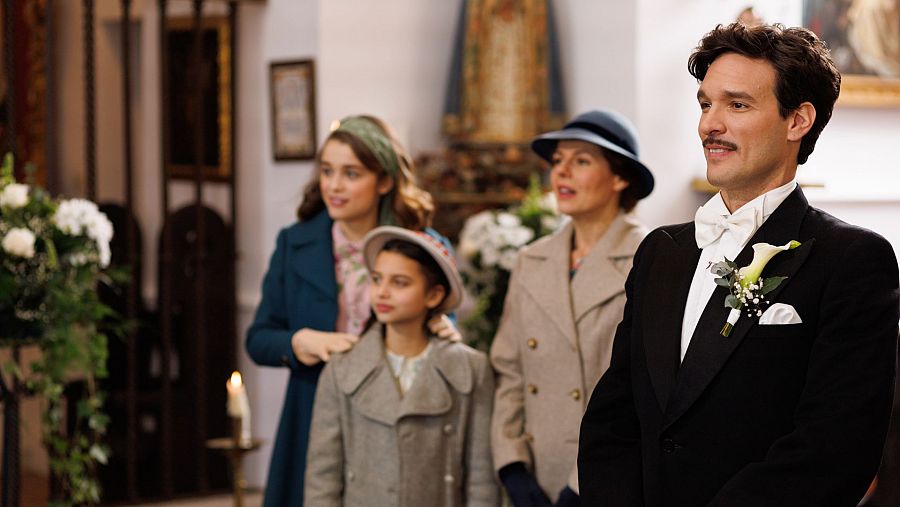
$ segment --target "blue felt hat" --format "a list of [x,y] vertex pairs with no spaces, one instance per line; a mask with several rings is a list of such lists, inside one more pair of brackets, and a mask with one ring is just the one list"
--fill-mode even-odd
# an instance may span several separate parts
[[561,130],[542,134],[532,139],[531,149],[542,158],[550,162],[559,140],[580,140],[596,145],[621,155],[629,161],[635,175],[635,182],[638,186],[637,198],[641,199],[650,194],[654,186],[654,178],[650,170],[638,158],[639,149],[636,131],[633,125],[625,116],[610,110],[594,110],[579,115],[564,126]]

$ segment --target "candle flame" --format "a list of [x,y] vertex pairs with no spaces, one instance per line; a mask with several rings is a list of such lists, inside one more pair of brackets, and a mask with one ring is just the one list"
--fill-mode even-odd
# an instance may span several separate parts
[[231,375],[230,382],[232,386],[236,387],[240,387],[242,384],[242,379],[241,375],[238,371],[234,371]]

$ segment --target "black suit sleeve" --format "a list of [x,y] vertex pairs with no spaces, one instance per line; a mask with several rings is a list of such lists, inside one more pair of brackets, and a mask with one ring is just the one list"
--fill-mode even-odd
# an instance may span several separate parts
[[819,312],[805,385],[795,413],[793,431],[774,442],[764,460],[748,465],[729,480],[709,505],[718,506],[801,505],[832,506],[855,506],[864,494],[878,467],[891,408],[900,304],[897,261],[890,245],[881,237],[867,231],[848,235],[821,276],[829,278],[821,294],[808,294],[809,298],[820,298]]
[[583,505],[636,507],[643,506],[640,431],[633,395],[631,380],[632,335],[631,331],[634,302],[634,290],[639,276],[641,257],[649,240],[645,240],[635,254],[633,266],[625,285],[626,298],[623,319],[618,326],[614,340],[610,366],[598,382],[592,394],[581,424],[577,464],[578,468],[579,492]]

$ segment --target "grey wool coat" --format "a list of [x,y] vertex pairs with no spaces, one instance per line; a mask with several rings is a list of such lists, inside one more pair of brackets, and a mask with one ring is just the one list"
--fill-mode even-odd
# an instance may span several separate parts
[[500,326],[491,348],[491,362],[498,375],[491,434],[495,470],[520,460],[532,471],[545,494],[553,501],[566,485],[578,492],[576,464],[580,422],[592,389],[609,364],[615,330],[622,318],[625,301],[624,286],[636,249],[648,231],[630,216],[620,213],[592,249],[571,281],[569,269],[573,230],[571,221],[553,235],[541,239],[521,251],[511,276]]
[[498,502],[498,489],[491,466],[490,445],[490,422],[494,381],[486,355],[460,343],[435,339],[409,391],[402,398],[384,354],[383,325],[377,324],[369,329],[350,352],[334,355],[320,377],[314,405],[305,479],[305,505],[309,507],[332,506],[409,506],[495,506]]

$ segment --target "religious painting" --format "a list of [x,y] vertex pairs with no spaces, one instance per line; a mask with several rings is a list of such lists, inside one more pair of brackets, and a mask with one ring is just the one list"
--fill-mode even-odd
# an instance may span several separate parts
[[837,66],[842,75],[842,88],[838,104],[854,106],[900,107],[900,0],[805,0],[803,7],[803,23],[827,43]]
[[[13,152],[16,159],[16,179],[23,180],[22,172],[27,163],[33,165],[36,184],[47,186],[48,86],[46,66],[48,52],[47,41],[47,9],[46,0],[14,0],[0,4],[0,29],[5,30],[8,20],[14,33],[12,38],[0,37],[0,144],[0,153]],[[6,50],[11,51],[12,67],[7,69]],[[12,47],[6,48],[5,42],[12,40]],[[11,7],[11,13],[4,12],[7,6]]]
[[[196,142],[195,132],[202,128],[202,165],[204,169],[204,180],[228,180],[232,170],[231,154],[233,113],[232,108],[233,78],[232,71],[232,39],[228,19],[224,17],[209,17],[202,20],[202,45],[201,64],[198,68],[194,63],[194,41],[193,20],[189,18],[176,18],[167,22],[167,53],[169,139],[167,157],[167,166],[171,177],[190,179],[195,178]],[[196,101],[196,88],[199,84],[202,88],[202,100]]]
[[270,84],[272,124],[273,156],[276,161],[314,159],[316,152],[316,130],[314,65],[312,59],[288,62],[273,62],[270,66]]
[[558,46],[552,21],[551,5],[548,0],[464,0],[460,11],[444,116],[444,131],[452,141],[472,143],[525,143],[538,133],[559,127],[565,120],[559,65]]

